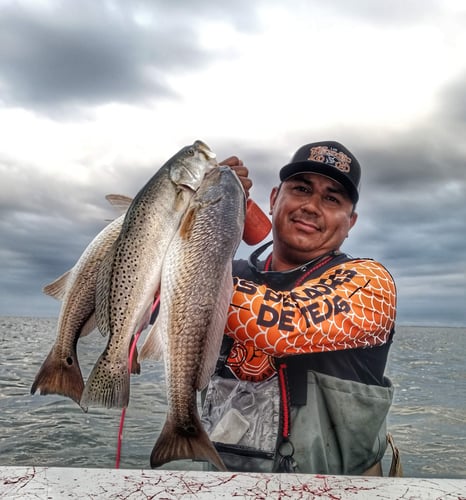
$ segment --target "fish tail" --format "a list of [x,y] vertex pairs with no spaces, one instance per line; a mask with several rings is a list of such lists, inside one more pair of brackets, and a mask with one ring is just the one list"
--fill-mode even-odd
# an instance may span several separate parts
[[31,395],[39,390],[41,395],[54,394],[62,395],[70,398],[79,404],[84,387],[84,383],[77,357],[75,350],[70,355],[63,359],[55,354],[57,353],[52,349],[43,363],[38,372],[31,387]]
[[202,426],[199,417],[196,415],[189,429],[184,429],[177,427],[173,419],[168,416],[161,433],[153,448],[150,459],[150,464],[152,468],[156,468],[168,462],[176,460],[187,459],[207,460],[213,464],[218,470],[223,471],[227,470],[223,462],[213,444]]
[[87,412],[89,406],[100,406],[108,408],[118,407],[119,408],[127,407],[129,402],[129,395],[130,383],[127,363],[122,363],[118,364],[112,363],[106,358],[105,353],[100,356],[89,377],[85,386],[79,403],[83,410]]

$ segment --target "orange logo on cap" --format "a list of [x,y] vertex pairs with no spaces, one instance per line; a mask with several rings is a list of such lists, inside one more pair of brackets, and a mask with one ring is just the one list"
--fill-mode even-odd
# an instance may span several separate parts
[[343,152],[340,152],[327,146],[315,146],[310,149],[310,154],[308,160],[316,161],[330,165],[335,167],[343,172],[349,172],[350,170],[351,158]]

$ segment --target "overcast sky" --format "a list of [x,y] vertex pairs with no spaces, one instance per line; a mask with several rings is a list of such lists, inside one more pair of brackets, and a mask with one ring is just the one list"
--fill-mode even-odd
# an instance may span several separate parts
[[[268,193],[277,182],[279,169],[301,144],[328,139],[342,142],[359,158],[363,170],[358,222],[342,248],[354,256],[375,258],[387,266],[396,279],[399,294],[398,323],[466,326],[466,54],[466,3],[462,0],[238,0],[107,0],[40,0],[18,1],[0,0],[0,315],[58,316],[60,303],[42,294],[42,287],[71,267],[98,231],[116,214],[103,197],[110,192],[134,196],[155,171],[180,148],[199,138],[211,146],[220,160],[234,153],[244,160],[255,183],[250,195],[268,212]],[[238,255],[247,256],[252,249],[242,243]]]

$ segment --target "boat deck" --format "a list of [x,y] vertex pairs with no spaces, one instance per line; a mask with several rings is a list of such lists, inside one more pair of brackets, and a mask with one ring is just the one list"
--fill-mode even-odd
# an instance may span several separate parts
[[314,498],[333,499],[372,498],[395,499],[466,499],[466,479],[389,478],[350,476],[335,476],[296,474],[274,474],[186,471],[109,469],[26,467],[0,467],[0,498],[43,499],[105,498],[210,499],[215,500],[223,498],[268,499],[310,499]]

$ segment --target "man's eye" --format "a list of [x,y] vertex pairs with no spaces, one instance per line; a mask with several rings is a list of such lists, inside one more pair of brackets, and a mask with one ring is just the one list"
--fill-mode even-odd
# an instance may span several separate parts
[[325,198],[332,203],[336,203],[339,204],[340,202],[341,201],[337,198],[333,196],[329,195]]

